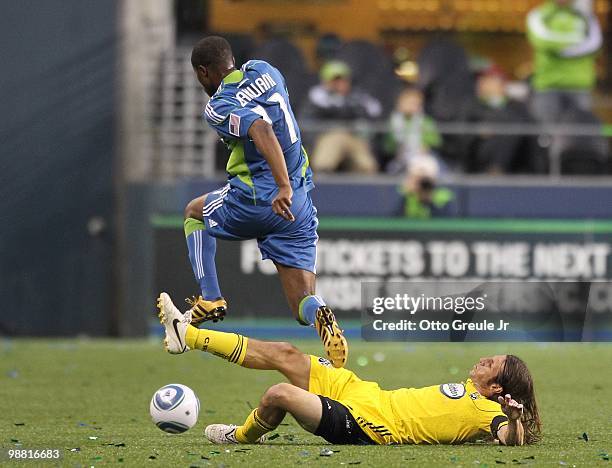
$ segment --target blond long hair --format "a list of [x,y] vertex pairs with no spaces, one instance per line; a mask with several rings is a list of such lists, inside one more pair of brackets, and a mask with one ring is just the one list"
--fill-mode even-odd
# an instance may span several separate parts
[[507,355],[504,366],[497,379],[497,383],[503,387],[503,394],[509,393],[518,403],[523,404],[523,414],[521,418],[521,422],[525,431],[525,443],[529,444],[533,444],[541,439],[541,422],[537,405],[533,380],[530,372],[524,361],[514,355]]

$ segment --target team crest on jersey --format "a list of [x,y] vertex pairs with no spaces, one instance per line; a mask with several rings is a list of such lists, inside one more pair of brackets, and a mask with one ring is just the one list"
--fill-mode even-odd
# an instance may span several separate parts
[[440,392],[446,396],[452,399],[459,399],[465,395],[466,390],[464,385],[460,383],[448,383],[446,384],[441,384],[439,388]]
[[239,116],[235,114],[231,113],[229,117],[229,133],[234,136],[239,137],[240,135],[240,116]]
[[319,364],[320,364],[327,367],[332,367],[331,362],[328,360],[324,358],[319,357],[318,360]]

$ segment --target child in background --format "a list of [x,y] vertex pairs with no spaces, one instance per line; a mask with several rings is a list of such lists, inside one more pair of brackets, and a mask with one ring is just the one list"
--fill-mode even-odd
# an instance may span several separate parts
[[442,140],[434,120],[423,112],[423,93],[415,87],[409,87],[401,92],[397,101],[396,108],[390,118],[390,130],[385,139],[385,150],[396,155],[386,168],[389,173],[400,173],[406,170],[412,159],[421,155],[428,155],[436,159],[433,151],[441,146]]

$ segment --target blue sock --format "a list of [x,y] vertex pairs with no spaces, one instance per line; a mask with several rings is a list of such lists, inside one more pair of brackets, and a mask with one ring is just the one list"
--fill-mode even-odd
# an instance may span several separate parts
[[298,318],[298,322],[303,325],[314,325],[316,313],[319,307],[326,305],[323,299],[319,296],[313,295],[309,295],[302,299],[299,305]]
[[207,300],[213,300],[222,296],[220,290],[218,282],[215,262],[216,244],[216,239],[207,232],[202,221],[192,218],[187,218],[184,224],[190,262],[191,262],[194,274],[200,286],[203,298]]

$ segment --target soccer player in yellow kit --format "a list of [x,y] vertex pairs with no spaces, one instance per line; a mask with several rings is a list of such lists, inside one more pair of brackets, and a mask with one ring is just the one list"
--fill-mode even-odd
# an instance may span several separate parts
[[279,383],[269,388],[262,397],[258,406],[241,426],[218,424],[209,425],[204,432],[209,441],[220,444],[241,443],[260,443],[265,441],[265,434],[275,429],[289,412],[305,430],[336,444],[456,444],[488,436],[506,445],[520,445],[537,441],[540,433],[540,422],[531,375],[525,363],[516,356],[504,355],[482,358],[474,365],[467,380],[461,383],[449,383],[421,388],[404,388],[390,391],[382,390],[377,383],[364,381],[347,369],[333,368],[328,360],[304,354],[289,343],[260,341],[235,334],[195,328],[172,303],[168,295],[162,292],[159,317],[166,330],[165,347],[169,353],[178,354],[194,349],[203,350],[247,368],[280,371],[291,383]]

